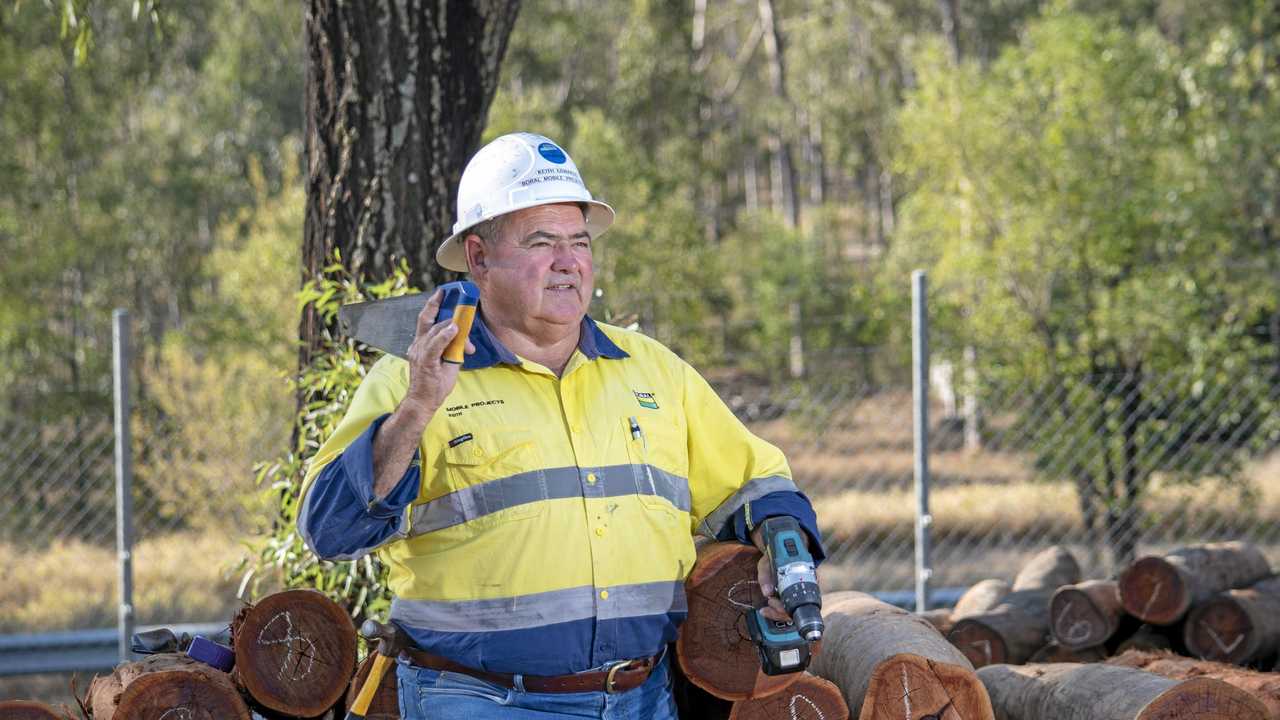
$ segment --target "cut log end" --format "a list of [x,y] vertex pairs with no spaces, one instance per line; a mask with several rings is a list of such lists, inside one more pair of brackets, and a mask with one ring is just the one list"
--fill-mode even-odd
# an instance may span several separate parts
[[1007,649],[1003,637],[997,632],[983,623],[970,619],[962,619],[955,624],[946,638],[962,652],[975,668],[1007,662]]
[[1157,697],[1144,707],[1135,720],[1186,720],[1193,718],[1200,720],[1269,720],[1270,714],[1261,701],[1249,694],[1218,680],[1206,678],[1193,678],[1179,683]]
[[1118,584],[1113,581],[1092,580],[1080,584],[1061,587],[1053,594],[1049,607],[1050,629],[1055,641],[1064,648],[1073,649],[1091,648],[1104,644],[1113,637],[1121,625],[1124,615],[1119,596]]
[[1244,663],[1253,651],[1253,644],[1248,641],[1254,629],[1248,613],[1235,599],[1228,595],[1222,595],[1196,608],[1188,619],[1184,630],[1187,647],[1190,652],[1203,659],[1229,663]]
[[248,717],[247,709],[238,695],[228,694],[226,684],[211,682],[207,676],[180,671],[165,671],[143,675],[126,687],[117,710],[117,717],[133,720],[223,720],[234,718]]
[[887,659],[878,666],[873,674],[858,720],[965,720],[991,717],[992,711],[986,695],[972,670],[959,666],[927,659],[914,654],[900,654]]
[[68,720],[71,716],[64,712],[60,712],[45,704],[33,701],[11,700],[9,701],[0,701],[0,720]]
[[1182,617],[1188,609],[1190,603],[1188,590],[1177,568],[1161,557],[1150,556],[1139,559],[1124,572],[1119,581],[1119,586],[1123,607],[1130,614],[1147,623],[1158,625],[1172,624]]
[[849,720],[849,711],[841,692],[833,683],[806,673],[782,691],[764,698],[735,702],[728,720],[774,720],[778,718],[786,718],[790,720]]

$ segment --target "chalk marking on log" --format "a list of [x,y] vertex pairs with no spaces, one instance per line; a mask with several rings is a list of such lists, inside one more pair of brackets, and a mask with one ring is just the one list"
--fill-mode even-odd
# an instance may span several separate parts
[[1073,605],[1072,601],[1068,601],[1055,622],[1055,624],[1066,641],[1075,644],[1080,643],[1088,639],[1092,625],[1084,620],[1078,620],[1070,626],[1064,630],[1062,626],[1063,621],[1067,619],[1067,615]]
[[812,708],[817,715],[818,720],[825,720],[825,717],[821,710],[818,706],[805,696],[801,695],[793,695],[789,704],[790,720],[799,720],[797,713],[797,701],[802,700]]
[[744,579],[733,584],[726,593],[726,597],[730,603],[739,608],[750,610],[754,609],[753,605],[749,603],[744,603],[734,599],[734,594],[740,586],[746,584],[758,586],[758,581],[754,580]]
[[1212,627],[1205,625],[1205,629],[1210,635],[1218,647],[1224,655],[1229,655],[1233,650],[1237,648],[1244,638],[1244,634],[1238,635],[1234,641],[1230,645],[1226,645],[1218,634],[1214,631]]
[[901,666],[902,681],[902,685],[904,693],[902,697],[904,703],[906,720],[912,720],[912,714],[910,700],[910,692],[908,674],[905,664]]
[[1152,606],[1159,596],[1162,588],[1162,581],[1158,581],[1147,602],[1143,609],[1142,614],[1144,619],[1149,613]]
[[[258,636],[258,644],[264,646],[269,645],[284,644],[288,650],[287,654],[281,662],[278,678],[284,680],[286,675],[289,671],[290,662],[294,660],[295,652],[298,656],[298,660],[294,665],[293,671],[288,679],[296,681],[305,678],[314,668],[316,644],[303,635],[295,635],[290,612],[286,610],[278,613],[267,623],[263,627]],[[264,636],[268,628],[275,624],[283,616],[286,626],[284,638],[276,640],[266,640]],[[301,644],[295,649],[294,640],[306,644],[309,648],[309,652],[302,652]],[[307,662],[306,668],[299,673],[304,658]]]
[[165,720],[172,717],[173,720],[194,720],[194,717],[190,709],[185,707],[181,708],[172,708],[161,715],[158,720]]
[[971,647],[981,647],[987,664],[991,664],[992,658],[990,641],[986,640],[982,640],[978,641],[974,641],[969,643]]

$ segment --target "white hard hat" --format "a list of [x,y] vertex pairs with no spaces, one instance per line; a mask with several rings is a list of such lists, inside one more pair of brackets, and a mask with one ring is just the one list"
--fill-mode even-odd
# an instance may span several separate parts
[[587,229],[594,240],[612,224],[615,214],[611,206],[593,199],[582,180],[575,164],[565,151],[545,136],[529,133],[514,133],[499,137],[483,147],[471,159],[462,173],[457,200],[457,221],[453,227],[453,234],[440,245],[436,254],[437,262],[444,268],[461,272],[468,270],[463,240],[468,230],[480,223],[500,215],[525,208],[556,203],[584,203]]

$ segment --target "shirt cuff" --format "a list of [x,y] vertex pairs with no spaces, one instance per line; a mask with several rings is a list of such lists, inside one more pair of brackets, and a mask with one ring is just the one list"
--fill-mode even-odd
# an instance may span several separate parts
[[376,499],[374,493],[373,440],[378,430],[391,414],[387,413],[374,420],[370,427],[345,449],[340,457],[350,489],[361,501],[370,517],[381,519],[397,518],[418,495],[421,470],[420,450],[416,448],[408,469],[390,492],[384,498]]
[[821,535],[818,529],[816,515],[808,498],[802,492],[790,491],[781,491],[767,494],[746,504],[734,512],[726,527],[731,528],[732,537],[745,544],[752,545],[750,534],[764,519],[776,516],[790,516],[796,519],[810,539],[810,554],[814,557],[815,566],[826,558],[826,551],[822,544]]

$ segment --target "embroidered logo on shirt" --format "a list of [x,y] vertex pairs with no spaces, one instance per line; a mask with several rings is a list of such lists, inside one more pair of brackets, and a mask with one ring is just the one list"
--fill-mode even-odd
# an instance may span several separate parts
[[467,433],[451,439],[447,444],[451,448],[459,445],[473,439],[473,433]]
[[634,391],[633,392],[640,406],[647,409],[657,410],[659,407],[653,394]]

